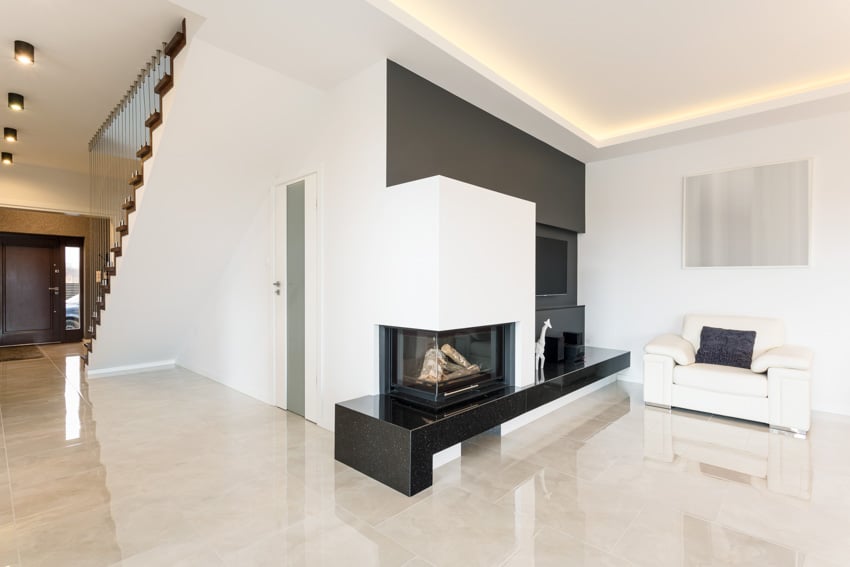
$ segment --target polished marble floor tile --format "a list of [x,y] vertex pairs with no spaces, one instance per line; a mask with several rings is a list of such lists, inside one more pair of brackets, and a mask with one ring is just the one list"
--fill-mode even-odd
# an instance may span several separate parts
[[277,566],[281,565],[304,566],[319,566],[354,565],[366,567],[400,567],[414,558],[414,554],[366,523],[342,510],[335,510],[308,518],[284,530],[267,535],[240,550],[224,555],[223,560],[226,565]]
[[565,533],[549,528],[542,528],[529,546],[524,546],[505,563],[505,567],[561,567],[567,565],[573,567],[628,567],[634,564],[626,560],[591,546]]
[[542,471],[499,501],[500,505],[509,509],[514,515],[525,514],[534,517],[534,524],[539,527],[550,527],[604,550],[610,550],[620,539],[634,519],[649,502],[642,494],[618,488],[590,483],[551,469]]
[[13,523],[0,524],[0,565],[11,567],[16,567],[21,565],[19,553],[19,547],[15,527]]
[[433,564],[442,566],[499,565],[512,556],[523,543],[533,539],[535,528],[534,518],[529,514],[489,502],[457,487],[447,487],[379,525],[378,529]]
[[0,363],[0,566],[131,566],[378,565],[402,567],[591,565],[608,566],[750,565],[808,567],[844,567],[850,554],[850,450],[850,417],[815,413],[807,440],[771,433],[765,426],[696,412],[659,410],[643,406],[639,387],[622,383],[607,386],[506,436],[487,433],[463,443],[461,458],[435,470],[434,485],[411,499],[333,460],[333,433],[190,372],[176,369],[88,381],[79,358],[80,345],[41,346],[44,359]]

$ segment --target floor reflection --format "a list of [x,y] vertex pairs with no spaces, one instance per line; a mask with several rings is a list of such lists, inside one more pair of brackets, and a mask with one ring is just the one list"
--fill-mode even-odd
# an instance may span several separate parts
[[433,487],[409,498],[333,460],[333,433],[181,368],[88,381],[79,361],[79,345],[42,347],[45,359],[0,364],[0,565],[205,565],[374,565],[403,567],[571,565],[648,566],[715,565],[842,566],[850,555],[846,526],[850,524],[850,454],[846,450],[850,418],[816,413],[808,440],[774,434],[764,426],[690,412],[666,412],[644,406],[639,385],[611,384],[507,435],[481,435],[463,443],[461,457],[435,470]]
[[646,458],[673,464],[680,461],[689,469],[698,473],[760,488],[806,500],[811,497],[811,442],[807,439],[773,430],[764,425],[704,414],[665,410],[648,406],[643,413],[644,439],[644,453]]
[[683,515],[683,556],[685,565],[760,565],[774,567],[797,567],[803,564],[804,555],[787,547],[720,526],[690,515]]
[[[110,508],[111,496],[106,484],[106,469],[100,460],[100,447],[90,405],[80,396],[81,376],[79,345],[58,345],[39,348],[46,356],[35,360],[3,363],[0,411],[6,460],[2,463],[12,497],[13,531],[6,526],[7,542],[14,542],[14,547],[0,544],[0,565],[63,565],[76,564],[111,565],[123,558]],[[0,534],[5,532],[0,523]]]

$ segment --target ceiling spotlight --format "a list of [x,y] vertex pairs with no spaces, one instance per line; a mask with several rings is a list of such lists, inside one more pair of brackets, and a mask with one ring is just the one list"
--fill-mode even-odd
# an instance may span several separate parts
[[4,127],[4,139],[9,142],[18,142],[17,130],[14,128]]
[[15,55],[15,59],[22,64],[34,64],[34,46],[27,42],[19,40],[15,40],[14,45]]
[[0,159],[4,165],[12,165],[13,163],[13,154],[8,152],[2,152],[2,159]]
[[15,111],[20,111],[24,110],[24,99],[23,95],[16,93],[9,92],[8,95],[8,104],[9,108]]

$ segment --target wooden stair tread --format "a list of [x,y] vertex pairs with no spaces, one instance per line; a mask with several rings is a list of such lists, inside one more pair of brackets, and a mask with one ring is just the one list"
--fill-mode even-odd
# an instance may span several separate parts
[[165,74],[159,81],[155,87],[154,92],[161,97],[168,93],[174,85],[173,79],[173,75],[169,74]]
[[154,111],[145,121],[145,126],[152,130],[158,127],[162,122],[162,116],[160,111]]
[[143,183],[143,174],[140,172],[131,177],[128,184],[136,188],[140,187]]
[[129,228],[127,224],[124,224],[117,226],[115,230],[120,234],[125,235],[128,233]]
[[129,213],[135,211],[135,202],[136,201],[132,200],[130,201],[124,202],[121,207],[121,208]]
[[181,26],[181,31],[176,32],[170,41],[169,41],[164,50],[165,54],[173,59],[186,45],[186,21],[184,17]]
[[137,158],[143,161],[147,160],[152,154],[152,148],[150,144],[147,144],[140,147],[136,154]]

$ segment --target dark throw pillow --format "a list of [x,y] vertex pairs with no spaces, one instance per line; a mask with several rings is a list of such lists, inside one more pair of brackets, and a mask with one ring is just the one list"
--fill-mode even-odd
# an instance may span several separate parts
[[724,329],[704,326],[701,331],[700,346],[696,356],[696,362],[743,368],[749,369],[751,365],[756,332]]

